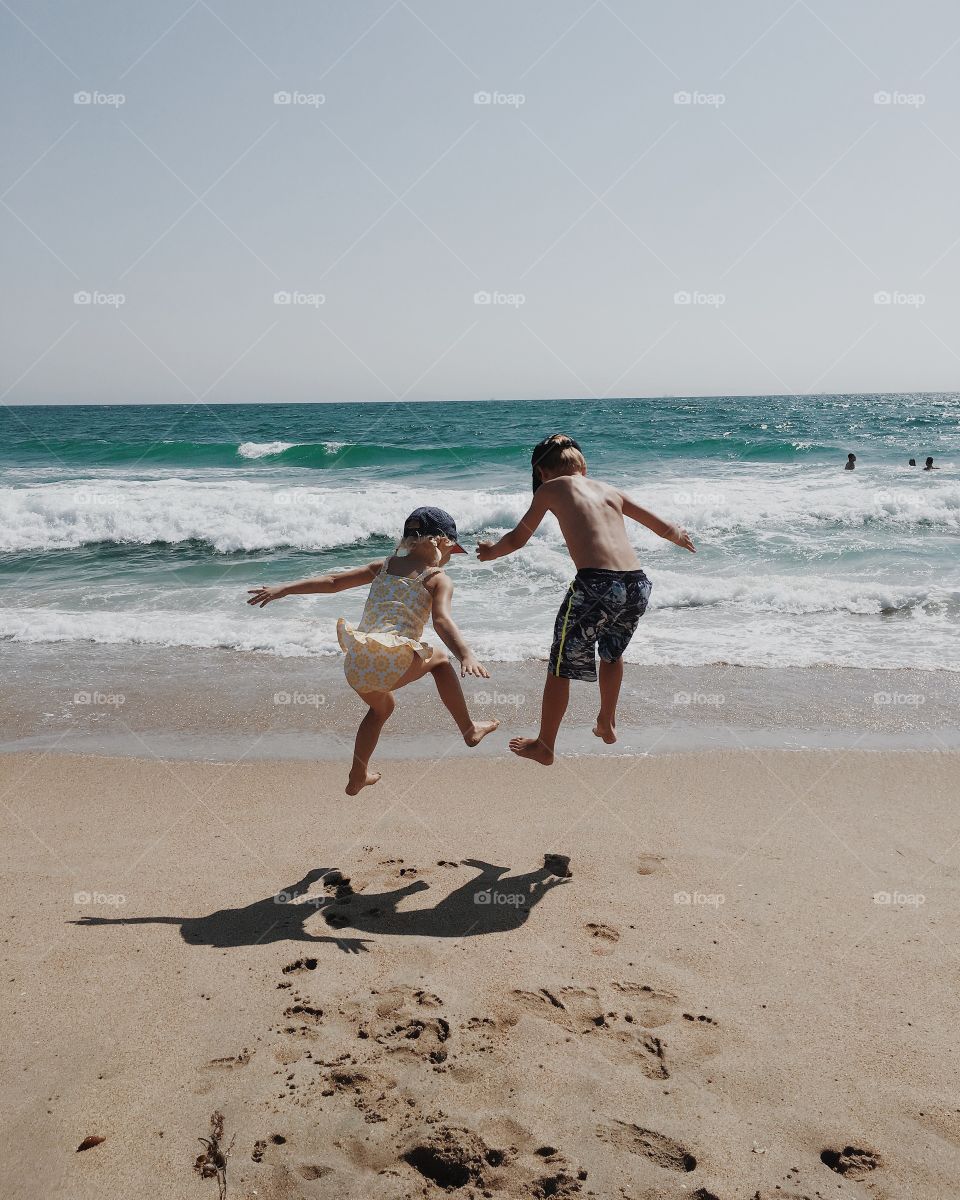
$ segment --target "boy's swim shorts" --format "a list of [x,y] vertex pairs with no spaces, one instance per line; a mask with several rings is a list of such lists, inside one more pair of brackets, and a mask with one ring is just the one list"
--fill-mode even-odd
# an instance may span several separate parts
[[597,680],[596,651],[598,647],[602,661],[613,662],[621,658],[647,606],[653,585],[642,570],[623,571],[589,568],[578,571],[557,614],[548,669],[552,675],[582,681]]

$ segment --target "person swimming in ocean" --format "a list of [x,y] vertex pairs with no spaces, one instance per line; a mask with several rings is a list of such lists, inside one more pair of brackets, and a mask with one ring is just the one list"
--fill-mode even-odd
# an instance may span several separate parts
[[941,469],[933,465],[935,464],[932,456],[928,456],[925,461],[925,465],[923,469],[927,471]]
[[847,461],[843,470],[851,471],[855,470],[856,460],[856,455],[853,453],[849,453],[847,457]]

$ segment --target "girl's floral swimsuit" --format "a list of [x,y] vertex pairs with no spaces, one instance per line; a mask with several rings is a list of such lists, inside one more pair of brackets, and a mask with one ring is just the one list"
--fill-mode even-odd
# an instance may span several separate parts
[[372,582],[359,626],[353,627],[340,617],[337,624],[338,641],[345,654],[344,670],[347,682],[357,693],[390,691],[411,666],[416,655],[428,662],[434,648],[420,640],[432,607],[432,599],[423,581],[440,568],[428,567],[416,575],[404,577],[387,573],[388,558]]

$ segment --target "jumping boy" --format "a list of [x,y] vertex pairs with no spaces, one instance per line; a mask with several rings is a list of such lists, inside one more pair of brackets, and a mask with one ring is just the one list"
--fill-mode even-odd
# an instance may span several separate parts
[[597,681],[596,652],[599,645],[600,710],[593,733],[609,745],[615,742],[616,707],[623,676],[622,656],[646,608],[653,585],[641,569],[625,529],[625,515],[678,546],[696,552],[687,532],[658,518],[612,486],[587,478],[587,464],[576,440],[556,433],[535,446],[532,457],[534,500],[516,527],[495,543],[481,541],[477,549],[479,560],[486,563],[523,548],[548,511],[555,515],[577,572],[557,615],[542,705],[540,732],[536,738],[513,738],[509,748],[517,755],[548,766],[553,763],[556,737],[568,704],[570,680]]

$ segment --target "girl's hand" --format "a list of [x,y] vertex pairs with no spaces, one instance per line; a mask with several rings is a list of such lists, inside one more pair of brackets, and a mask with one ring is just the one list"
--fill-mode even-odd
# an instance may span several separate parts
[[489,672],[471,653],[467,653],[461,660],[461,677],[469,675],[481,678],[490,678]]
[[496,556],[491,553],[495,543],[485,540],[478,543],[476,553],[480,562],[492,561]]
[[696,553],[692,540],[686,530],[678,526],[673,526],[667,539],[672,543],[693,553]]
[[272,586],[262,586],[255,588],[247,589],[251,597],[247,600],[248,605],[257,605],[262,608],[272,601],[281,598],[285,595],[285,590],[284,585],[276,585]]

